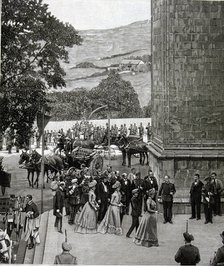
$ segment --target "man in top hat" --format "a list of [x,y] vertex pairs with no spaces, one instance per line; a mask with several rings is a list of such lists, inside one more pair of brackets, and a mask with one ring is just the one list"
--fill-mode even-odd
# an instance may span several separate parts
[[63,211],[65,195],[65,190],[64,192],[65,186],[65,182],[60,182],[57,191],[56,189],[56,193],[53,199],[53,213],[56,217],[54,226],[58,228],[58,232],[62,233],[62,225]]
[[172,224],[172,213],[173,199],[173,195],[174,195],[176,191],[175,186],[174,184],[170,182],[170,178],[167,174],[164,178],[164,182],[162,183],[160,188],[159,191],[158,196],[161,197],[163,205],[163,211],[164,219],[164,223],[166,223],[168,222]]
[[132,218],[132,222],[131,226],[126,235],[126,237],[128,237],[129,238],[131,234],[135,227],[136,230],[136,232],[139,225],[139,218],[141,214],[141,208],[142,204],[141,201],[141,197],[139,197],[139,191],[138,189],[134,189],[133,191],[132,189],[132,195],[133,195],[131,199],[131,204],[132,210],[131,214]]
[[177,252],[175,256],[175,261],[179,263],[181,264],[179,265],[195,265],[200,262],[200,256],[199,249],[195,246],[191,244],[191,240],[192,242],[194,239],[193,235],[190,234],[186,232],[182,234],[184,235],[185,245],[180,247]]
[[220,235],[222,239],[222,242],[223,246],[219,248],[218,248],[217,252],[216,252],[212,262],[211,265],[213,266],[220,265],[224,265],[224,230]]
[[129,179],[127,178],[127,174],[125,173],[124,172],[121,176],[120,183],[121,181],[121,192],[122,198],[121,200],[124,205],[124,214],[128,215],[129,213],[129,207],[131,200],[132,194],[131,183]]
[[54,264],[71,264],[76,265],[77,263],[77,258],[70,254],[70,251],[72,248],[71,244],[67,243],[68,242],[63,242],[62,245],[62,253],[60,255],[56,255],[55,259]]
[[79,179],[75,178],[71,180],[71,186],[69,186],[68,191],[68,202],[70,209],[70,215],[68,223],[70,224],[74,224],[75,216],[77,213],[79,209],[80,205],[80,193],[78,183],[77,185],[78,180]]
[[107,178],[105,175],[101,175],[100,178],[100,179],[96,187],[96,198],[97,202],[99,205],[98,222],[101,222],[103,219],[108,208],[109,200],[109,189],[108,185]]

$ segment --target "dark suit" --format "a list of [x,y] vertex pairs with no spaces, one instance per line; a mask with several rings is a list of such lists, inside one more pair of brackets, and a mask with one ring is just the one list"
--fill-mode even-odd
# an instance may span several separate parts
[[197,182],[193,182],[191,186],[190,193],[190,197],[192,213],[192,218],[195,218],[197,214],[197,219],[200,219],[201,217],[201,195],[203,184],[200,180]]
[[132,192],[131,188],[131,184],[130,180],[123,180],[122,178],[121,183],[121,190],[122,198],[122,202],[125,206],[124,214],[129,214],[129,205],[131,201],[131,195],[132,197],[131,190]]
[[215,179],[214,182],[214,189],[215,187],[214,194],[214,203],[213,208],[215,216],[216,215],[220,215],[221,217],[221,193],[223,189],[223,185],[221,180],[217,179]]
[[153,188],[155,189],[155,194],[153,198],[153,199],[156,203],[158,188],[158,184],[156,178],[153,176],[149,177],[147,175],[144,179],[143,187],[144,195],[144,210],[148,209],[146,207],[146,202],[148,197],[147,196],[147,191],[148,191]]
[[142,207],[142,201],[144,193],[143,191],[144,189],[144,181],[140,178],[136,178],[138,179],[134,179],[131,185],[131,191],[135,189],[138,189],[139,191],[139,198],[141,198],[141,209]]
[[203,201],[204,206],[205,222],[208,223],[208,222],[212,223],[212,213],[214,202],[214,192],[215,188],[213,183],[209,182],[207,183],[206,183],[202,189]]
[[218,248],[218,249],[213,260],[212,265],[213,266],[215,266],[221,264],[223,265],[224,263],[224,244],[222,247]]
[[61,254],[56,256],[55,259],[54,264],[71,264],[76,265],[77,263],[76,257],[72,256],[70,253],[66,252],[62,252]]
[[182,265],[195,265],[200,262],[200,256],[199,249],[196,247],[190,244],[187,244],[187,245],[180,247],[175,256],[175,261],[181,264]]
[[101,182],[97,184],[96,191],[96,199],[99,205],[99,208],[98,221],[102,221],[104,217],[108,207],[109,189],[108,185],[106,183],[102,182]]
[[[64,200],[65,196],[64,191],[63,191],[58,188],[55,195],[53,199],[53,213],[56,217],[55,222],[55,227],[58,227],[59,224],[59,228],[57,229],[61,230],[62,228],[62,217],[64,204]],[[59,212],[56,211],[59,210]]]
[[141,197],[139,197],[139,194],[137,197],[135,196],[134,195],[131,199],[132,212],[131,213],[132,219],[132,223],[130,228],[127,233],[128,238],[134,229],[135,227],[137,232],[137,229],[139,225],[139,217],[141,214],[141,205],[142,207]]
[[172,215],[173,197],[173,193],[174,195],[176,191],[175,186],[175,185],[171,183],[167,183],[166,182],[162,183],[160,188],[159,191],[158,195],[161,196],[163,204],[163,209],[164,221],[167,222],[171,222],[172,220]]

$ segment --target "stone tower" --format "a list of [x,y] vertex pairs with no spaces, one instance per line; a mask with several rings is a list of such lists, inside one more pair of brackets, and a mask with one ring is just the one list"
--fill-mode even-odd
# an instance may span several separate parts
[[202,179],[209,175],[211,171],[216,171],[220,179],[224,177],[224,2],[216,1],[181,0],[152,0],[152,106],[153,110],[152,121],[153,138],[150,147],[151,166],[153,170],[160,178],[167,174],[171,175],[174,179],[176,186],[181,194],[189,192],[189,187],[195,172],[199,173]]

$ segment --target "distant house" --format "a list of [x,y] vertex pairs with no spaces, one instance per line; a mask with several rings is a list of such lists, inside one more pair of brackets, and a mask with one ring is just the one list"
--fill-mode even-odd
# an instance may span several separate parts
[[125,59],[123,60],[122,60],[119,66],[119,70],[122,71],[128,71],[141,72],[145,72],[145,67],[146,69],[145,63],[141,60],[129,59]]

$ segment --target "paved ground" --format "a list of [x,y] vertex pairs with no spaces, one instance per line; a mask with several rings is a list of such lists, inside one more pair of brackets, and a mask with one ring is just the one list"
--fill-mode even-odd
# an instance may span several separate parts
[[[189,216],[183,215],[176,215],[174,218],[174,225],[162,224],[162,214],[158,214],[158,229],[159,247],[148,248],[136,246],[131,239],[127,239],[125,235],[131,223],[131,216],[124,216],[123,226],[124,236],[94,234],[96,235],[82,235],[73,232],[73,227],[67,224],[67,217],[64,217],[64,227],[68,232],[68,239],[71,243],[73,247],[72,253],[77,256],[79,264],[150,264],[158,265],[160,264],[171,265],[175,263],[173,258],[179,246],[183,244],[183,237],[182,235],[185,230],[186,221]],[[223,223],[223,217],[214,217],[214,224],[204,225],[204,220],[196,221],[194,220],[189,222],[189,232],[193,234],[195,238],[194,244],[199,247],[201,254],[201,261],[200,265],[207,265],[214,252],[221,244],[221,240],[219,234],[224,230]],[[26,170],[18,168],[18,162],[19,154],[14,152],[10,155],[3,151],[0,154],[4,156],[4,163],[6,170],[12,173],[12,179],[11,188],[7,189],[7,194],[23,195],[32,194],[36,202],[40,205],[40,189],[35,189],[29,188],[26,176]],[[48,225],[48,230],[44,261],[44,265],[53,263],[55,255],[60,252],[61,241],[64,241],[64,236],[56,232],[53,226],[54,218],[51,213]],[[48,184],[44,192],[44,210],[48,210],[52,209],[52,196]],[[120,160],[112,160],[111,163],[114,168],[124,172],[130,172],[129,168],[121,166]],[[147,166],[142,167],[137,164],[137,159],[134,159],[133,164],[136,168],[142,172],[143,177],[147,171]],[[105,167],[108,161],[105,160]]]
[[[179,246],[183,245],[183,233],[186,227],[186,220],[190,217],[186,215],[176,215],[174,218],[174,224],[162,224],[162,215],[158,213],[158,231],[159,247],[148,248],[134,245],[133,240],[125,237],[131,222],[131,216],[125,216],[122,227],[123,227],[123,234],[122,236],[95,234],[92,235],[75,233],[73,226],[67,224],[67,217],[63,217],[63,232],[66,228],[68,235],[68,240],[72,245],[73,248],[71,252],[73,255],[77,257],[79,264],[91,264],[98,265],[102,264],[113,265],[119,264],[140,265],[144,265],[148,264],[153,265],[175,265],[174,256]],[[193,234],[195,238],[194,245],[198,246],[201,254],[201,263],[198,265],[207,265],[214,252],[221,245],[221,239],[219,235],[223,230],[223,217],[215,217],[213,224],[204,225],[204,220],[197,221],[195,220],[190,220],[189,225],[189,232]],[[64,240],[64,235],[57,232],[54,227],[54,217],[51,212],[48,224],[47,234],[43,264],[53,264],[55,255],[61,252],[61,244]],[[134,231],[131,236],[134,237]]]

